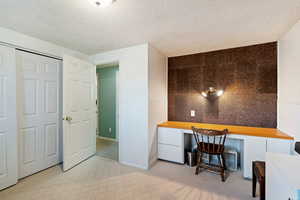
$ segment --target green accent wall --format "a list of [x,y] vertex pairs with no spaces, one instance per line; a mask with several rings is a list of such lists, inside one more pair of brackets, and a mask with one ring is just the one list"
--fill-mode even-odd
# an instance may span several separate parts
[[114,65],[110,67],[105,66],[104,68],[99,68],[97,65],[96,74],[97,72],[98,88],[98,109],[99,113],[98,120],[98,124],[99,136],[104,137],[115,139],[116,139],[116,94],[117,90],[116,79],[116,74],[118,70],[118,66]]

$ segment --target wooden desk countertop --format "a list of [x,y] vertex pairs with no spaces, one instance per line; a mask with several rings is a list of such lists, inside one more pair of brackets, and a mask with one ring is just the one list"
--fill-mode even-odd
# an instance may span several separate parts
[[160,127],[173,128],[191,130],[192,125],[193,126],[195,127],[208,129],[221,130],[228,129],[230,134],[243,135],[250,136],[263,137],[272,138],[276,138],[289,140],[293,140],[295,139],[287,134],[286,134],[277,129],[273,128],[262,128],[256,127],[238,126],[228,125],[208,124],[203,123],[183,122],[172,121],[168,121],[157,125]]

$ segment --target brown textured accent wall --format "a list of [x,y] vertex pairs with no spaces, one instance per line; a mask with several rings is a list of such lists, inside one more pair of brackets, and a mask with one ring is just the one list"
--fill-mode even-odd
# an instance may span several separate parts
[[[187,121],[209,123],[237,125],[275,128],[277,125],[277,42],[269,43],[237,48],[216,51],[176,57],[169,57],[168,62],[168,121]],[[214,87],[218,89],[224,89],[224,93],[222,97],[208,99],[201,96],[200,93],[210,87]],[[191,118],[190,114],[191,109],[196,111],[196,116]]]

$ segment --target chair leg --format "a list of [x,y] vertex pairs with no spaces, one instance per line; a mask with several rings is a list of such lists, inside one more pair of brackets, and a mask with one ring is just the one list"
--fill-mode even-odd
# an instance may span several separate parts
[[224,161],[222,159],[221,155],[217,155],[217,156],[219,163],[221,172],[220,176],[221,175],[222,182],[225,182],[225,174]]
[[202,152],[198,152],[198,156],[196,157],[198,157],[197,161],[197,165],[195,174],[198,175],[199,174],[200,166],[202,162]]
[[227,169],[226,163],[224,155],[225,154],[221,154],[222,166],[223,167],[222,170],[222,181],[225,182],[225,172]]
[[252,163],[252,197],[254,197],[255,199],[256,195],[256,190],[257,180],[254,170],[254,163]]
[[225,163],[225,158],[224,154],[221,154],[222,162],[225,170],[227,170],[226,161]]
[[265,200],[265,183],[263,180],[260,184],[260,200]]

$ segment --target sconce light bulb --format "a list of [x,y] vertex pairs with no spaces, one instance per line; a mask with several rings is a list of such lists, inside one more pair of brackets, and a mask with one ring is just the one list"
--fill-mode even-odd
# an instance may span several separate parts
[[223,95],[224,91],[223,90],[219,90],[217,93],[217,96],[219,96]]
[[200,93],[203,95],[201,96],[207,97],[207,93],[205,92]]

